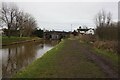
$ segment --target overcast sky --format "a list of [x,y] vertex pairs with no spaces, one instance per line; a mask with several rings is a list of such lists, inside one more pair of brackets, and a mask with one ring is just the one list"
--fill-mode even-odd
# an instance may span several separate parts
[[[117,21],[118,17],[118,3],[116,2],[16,2],[16,3],[20,10],[24,10],[22,11],[30,13],[33,17],[34,16],[37,22],[38,26],[39,27],[43,29],[44,28],[50,30],[55,29],[53,30],[69,31],[76,29],[80,26],[87,25],[85,26],[91,27],[95,27],[94,22],[95,15],[101,10],[103,9],[104,10],[107,12],[109,12],[109,10],[112,14],[113,21]],[[71,26],[72,23],[72,28]]]

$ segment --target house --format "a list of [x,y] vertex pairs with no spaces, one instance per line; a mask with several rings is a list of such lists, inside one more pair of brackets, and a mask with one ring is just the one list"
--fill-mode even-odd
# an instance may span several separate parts
[[89,34],[93,35],[94,33],[94,29],[91,28],[87,29],[89,28],[84,29],[83,30],[80,26],[78,30],[77,28],[78,32],[79,33],[83,35],[84,34]]
[[90,28],[87,32],[86,30],[86,34],[89,34],[94,35],[94,29]]

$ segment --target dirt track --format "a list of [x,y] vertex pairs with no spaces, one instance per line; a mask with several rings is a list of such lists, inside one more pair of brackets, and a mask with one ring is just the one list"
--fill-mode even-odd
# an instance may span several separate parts
[[[80,47],[82,53],[84,53],[88,59],[92,61],[99,66],[106,75],[106,77],[111,78],[118,78],[118,71],[115,71],[118,69],[114,70],[114,66],[112,64],[109,60],[105,58],[95,54],[95,52],[91,50],[90,46],[86,46],[81,44],[79,47]],[[77,44],[77,41],[75,41],[73,42]]]

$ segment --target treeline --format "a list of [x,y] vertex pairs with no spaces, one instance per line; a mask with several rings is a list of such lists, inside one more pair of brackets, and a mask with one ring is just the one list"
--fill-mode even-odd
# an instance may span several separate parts
[[106,12],[102,10],[103,11],[101,11],[97,14],[95,19],[96,25],[97,29],[96,27],[95,34],[96,38],[97,37],[95,42],[94,43],[94,47],[98,48],[99,49],[107,49],[105,50],[109,51],[116,53],[120,53],[118,52],[119,50],[118,44],[119,38],[118,37],[119,35],[117,34],[120,34],[120,23],[118,22],[113,22],[112,20],[112,16],[110,12],[108,13],[106,13]]
[[38,31],[36,30],[40,31],[37,29],[37,24],[35,18],[31,15],[28,13],[24,12],[17,7],[14,3],[2,3],[2,7],[0,11],[0,26],[3,27],[7,27],[2,30],[4,30],[4,34],[9,37],[12,36],[20,36],[18,37],[27,36],[31,36],[36,33],[33,31]]
[[97,14],[95,19],[96,27],[97,27],[95,31],[95,34],[99,40],[118,40],[118,22],[112,22],[112,16],[110,12],[108,13],[106,13],[106,12],[102,10],[103,11],[101,11]]

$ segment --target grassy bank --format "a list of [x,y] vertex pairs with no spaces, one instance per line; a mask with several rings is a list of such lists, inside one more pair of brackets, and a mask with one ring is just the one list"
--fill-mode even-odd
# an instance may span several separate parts
[[11,36],[10,38],[6,37],[2,37],[2,45],[8,45],[18,43],[20,42],[33,40],[40,39],[36,37],[17,37]]
[[[112,62],[113,66],[115,66],[116,70],[118,67],[118,63],[119,53],[116,53],[117,51],[108,50],[109,47],[109,49],[112,48],[113,50],[113,46],[116,47],[116,43],[118,42],[114,41],[105,41],[107,42],[101,41],[97,41],[93,43],[90,43],[90,40],[87,42],[83,40],[80,40],[81,43],[83,43],[83,45],[89,46],[93,49],[90,50],[93,50],[96,54],[97,55],[98,55]],[[86,39],[86,38],[85,37],[85,39]]]
[[26,68],[22,70],[12,77],[19,78],[75,78],[79,77],[81,78],[85,78],[89,77],[87,78],[93,77],[91,78],[99,77],[97,78],[102,77],[106,76],[105,75],[98,66],[91,61],[89,61],[86,57],[81,51],[82,50],[78,48],[80,48],[79,41],[75,40],[65,40],[61,42],[51,50],[44,54],[43,57],[40,58],[35,61],[30,65]]
[[119,54],[114,53],[106,50],[105,49],[101,49],[95,48],[93,49],[96,53],[96,54],[103,57],[111,62],[115,70],[118,71],[118,64]]
[[99,55],[104,56],[104,57],[109,59],[113,61],[113,63],[117,63],[118,61],[118,54],[104,50],[102,49],[94,48],[94,49],[98,54]]
[[119,58],[119,54],[112,51],[109,51],[105,49],[100,49],[96,47],[94,47],[93,43],[91,43],[93,44],[82,41],[79,41],[84,45],[85,45],[89,47],[91,47],[91,49],[94,53],[95,54],[101,57],[110,62],[113,69],[117,72],[118,72],[119,65],[118,64]]
[[114,63],[117,64],[118,64],[118,60],[119,54],[111,51],[109,51],[105,49],[100,49],[96,47],[94,47],[93,43],[91,43],[93,44],[89,43],[83,41],[80,41],[82,44],[88,46],[92,48],[91,50],[92,50],[98,55],[107,59],[111,60],[113,63],[114,65]]

